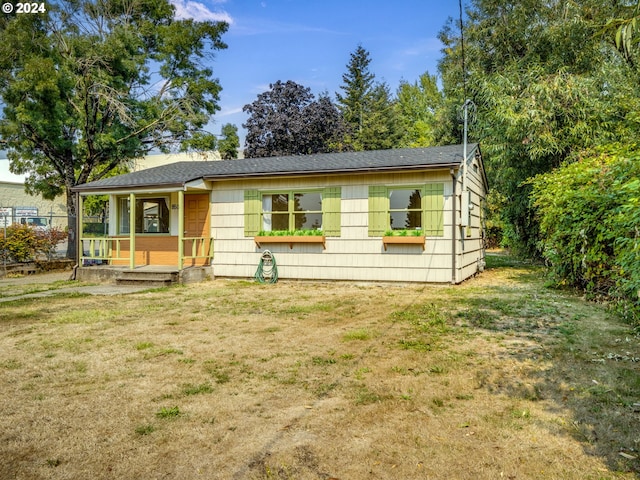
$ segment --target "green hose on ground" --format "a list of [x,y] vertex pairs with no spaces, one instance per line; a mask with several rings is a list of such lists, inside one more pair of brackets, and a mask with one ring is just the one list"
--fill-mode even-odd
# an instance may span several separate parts
[[269,250],[265,250],[262,255],[259,262],[257,270],[254,276],[255,280],[260,283],[276,283],[278,280],[278,273],[276,261],[275,257]]

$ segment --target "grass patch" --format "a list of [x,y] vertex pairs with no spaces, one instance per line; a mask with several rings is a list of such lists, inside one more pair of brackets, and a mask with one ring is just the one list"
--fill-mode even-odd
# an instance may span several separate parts
[[365,341],[374,338],[374,333],[369,329],[363,328],[365,329],[360,329],[351,331],[346,333],[342,336],[343,340],[347,342],[352,341]]
[[130,295],[126,297],[50,297],[3,304],[0,313],[0,390],[7,393],[0,408],[0,431],[4,433],[0,478],[41,478],[48,459],[62,464],[49,472],[80,479],[90,470],[115,478],[257,478],[328,478],[569,478],[635,480],[640,470],[636,419],[640,394],[640,346],[632,330],[601,308],[567,292],[545,289],[541,269],[502,257],[482,274],[458,286],[284,282],[268,286],[226,279]]
[[145,425],[140,425],[135,428],[135,433],[141,436],[149,435],[155,431],[156,429],[154,425],[150,424],[143,424]]
[[163,407],[158,411],[156,412],[155,417],[162,419],[172,419],[176,418],[182,414],[178,406],[173,407]]
[[315,357],[312,357],[312,364],[314,365],[321,366],[332,365],[336,363],[336,359],[317,356],[313,356]]
[[387,398],[389,398],[370,390],[366,385],[362,385],[357,388],[354,401],[355,405],[361,406],[373,404],[381,402]]
[[213,392],[213,387],[208,383],[203,383],[201,384],[185,384],[182,386],[181,393],[186,396],[204,394]]

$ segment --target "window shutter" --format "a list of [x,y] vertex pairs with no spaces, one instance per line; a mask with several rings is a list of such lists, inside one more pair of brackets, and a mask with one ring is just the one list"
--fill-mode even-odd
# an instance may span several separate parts
[[259,191],[255,190],[245,190],[244,195],[244,236],[255,236],[259,233],[260,229],[261,200]]
[[339,237],[341,232],[341,187],[328,187],[323,189],[322,195],[323,225],[323,231],[326,236],[335,237]]
[[444,183],[435,183],[425,185],[424,190],[424,194],[422,198],[423,217],[423,228],[426,236],[444,236],[443,208],[444,202]]
[[369,196],[368,200],[369,212],[369,218],[368,233],[370,237],[379,236],[383,236],[388,227],[388,214],[389,202],[387,190],[386,186],[369,186]]

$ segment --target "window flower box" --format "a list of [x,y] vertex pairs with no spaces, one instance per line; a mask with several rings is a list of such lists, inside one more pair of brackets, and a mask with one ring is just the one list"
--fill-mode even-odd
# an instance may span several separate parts
[[289,245],[290,249],[292,249],[294,244],[322,244],[324,250],[326,249],[325,236],[323,235],[280,235],[282,236],[274,235],[270,235],[266,236],[255,236],[254,241],[259,249],[264,244],[269,244],[284,243]]
[[403,236],[395,235],[387,235],[382,237],[384,249],[386,251],[388,245],[398,244],[403,245],[421,245],[423,250],[425,250],[425,236],[423,235],[418,236],[412,235]]

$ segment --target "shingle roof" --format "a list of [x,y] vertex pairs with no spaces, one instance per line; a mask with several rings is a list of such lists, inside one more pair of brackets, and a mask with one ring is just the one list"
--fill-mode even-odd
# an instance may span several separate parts
[[[265,177],[289,175],[368,172],[425,168],[446,168],[455,167],[461,164],[463,155],[463,145],[451,145],[438,147],[397,149],[319,154],[299,156],[287,156],[214,161],[196,161],[178,162],[92,182],[75,187],[73,191],[85,191],[132,188],[181,186],[189,182],[201,179],[208,180],[255,177]],[[468,156],[478,149],[478,144],[469,144]]]

